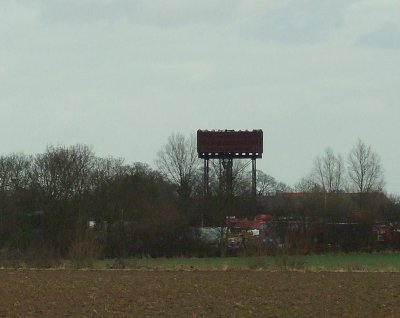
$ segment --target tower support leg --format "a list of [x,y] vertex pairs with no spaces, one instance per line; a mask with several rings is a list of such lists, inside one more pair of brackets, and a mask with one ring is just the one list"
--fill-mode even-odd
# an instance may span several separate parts
[[252,195],[255,201],[256,195],[256,180],[257,182],[256,175],[256,159],[254,158],[252,158]]

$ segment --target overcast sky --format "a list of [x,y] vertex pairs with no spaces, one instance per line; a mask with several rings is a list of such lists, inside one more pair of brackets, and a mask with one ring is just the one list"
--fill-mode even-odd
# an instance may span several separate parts
[[400,103],[400,0],[332,1],[316,0],[219,0],[0,0],[0,155],[13,152],[40,153],[50,144],[89,144],[99,156],[123,157],[128,162],[146,162],[153,166],[157,153],[172,132],[195,133],[197,129],[262,129],[264,133],[264,158],[258,161],[258,168],[291,185],[310,172],[315,157],[322,154],[327,146],[346,157],[359,137],[380,155],[386,178],[386,191],[400,195]]

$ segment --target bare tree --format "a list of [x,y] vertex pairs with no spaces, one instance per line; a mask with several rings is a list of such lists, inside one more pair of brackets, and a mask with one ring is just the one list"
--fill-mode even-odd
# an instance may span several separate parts
[[275,191],[278,192],[291,192],[293,191],[292,187],[283,182],[279,181],[278,181],[275,187]]
[[26,222],[26,217],[25,210],[30,208],[34,198],[28,193],[29,177],[29,171],[32,158],[20,153],[18,154],[12,154],[5,156],[0,156],[0,247],[6,242],[19,248],[23,247],[27,241],[23,235],[20,235]]
[[9,190],[14,190],[18,188],[25,187],[29,184],[29,170],[32,162],[32,158],[21,153],[19,154],[11,154],[7,156],[0,156],[0,190],[4,191]]
[[344,169],[343,158],[339,155],[335,155],[331,148],[327,148],[323,156],[318,156],[315,160],[313,171],[313,177],[315,178],[315,182],[326,192],[337,192],[343,189],[344,185]]
[[92,187],[102,187],[105,183],[109,183],[119,176],[123,175],[126,169],[124,165],[124,160],[121,158],[114,158],[110,157],[106,158],[99,158],[95,157],[94,162],[92,176]]
[[199,180],[198,176],[200,169],[200,160],[197,154],[196,140],[194,135],[192,136],[186,137],[180,133],[173,133],[168,139],[167,143],[158,153],[158,157],[156,163],[159,170],[169,181],[177,187],[177,191],[179,198],[178,202],[180,211],[185,214],[190,220],[193,207],[191,200],[195,186],[195,182]]
[[260,195],[268,195],[268,194],[276,191],[277,182],[275,178],[267,174],[260,170],[257,170],[257,178],[256,182],[257,194]]
[[73,196],[81,194],[89,188],[90,175],[93,167],[94,157],[92,150],[89,147],[82,145],[69,146],[71,147],[59,146],[56,147],[52,146],[48,147],[45,153],[36,156],[32,171],[32,180],[41,193],[53,199],[71,199]]
[[377,191],[381,191],[384,186],[384,177],[379,157],[377,153],[372,150],[371,146],[367,146],[363,141],[359,140],[357,142],[349,154],[348,159],[348,173],[351,186],[359,192],[362,193]]
[[[248,181],[249,172],[247,168],[250,162],[242,159],[236,159],[232,161],[232,188],[231,190],[233,195],[241,195],[245,193],[249,192]],[[215,160],[210,160],[211,164],[210,165],[210,184],[211,192],[220,195],[224,192],[228,191],[228,182],[227,175],[228,171],[224,168],[222,159]]]
[[291,191],[290,187],[288,186],[284,183],[276,180],[273,176],[269,175],[264,172],[260,170],[257,170],[257,175],[256,184],[257,194],[260,195],[268,195],[272,193],[279,192],[287,192]]
[[258,195],[267,195],[272,193],[281,192],[290,192],[293,190],[288,185],[283,182],[277,180],[272,176],[267,174],[260,170],[257,170],[257,178],[256,182],[257,192]]
[[323,190],[322,189],[318,183],[317,184],[314,177],[309,175],[300,179],[301,180],[294,185],[294,190],[297,192],[320,192]]
[[192,183],[195,179],[199,171],[200,161],[197,155],[195,136],[186,137],[180,133],[173,133],[168,139],[167,143],[158,153],[157,166],[161,173],[171,182],[176,185],[181,189],[192,187]]

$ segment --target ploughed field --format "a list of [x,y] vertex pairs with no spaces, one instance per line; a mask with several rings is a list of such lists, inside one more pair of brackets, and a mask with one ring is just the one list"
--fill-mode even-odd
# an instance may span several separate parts
[[8,270],[2,269],[0,273],[0,317],[400,317],[400,273],[342,272],[300,272],[280,271],[276,272],[258,271],[149,271],[127,270]]

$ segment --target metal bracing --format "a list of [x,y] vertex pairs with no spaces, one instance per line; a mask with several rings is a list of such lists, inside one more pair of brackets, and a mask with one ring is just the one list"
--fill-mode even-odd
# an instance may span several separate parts
[[203,184],[204,204],[202,213],[201,218],[201,227],[203,227],[205,226],[204,221],[205,223],[205,214],[207,213],[208,209],[209,188],[209,159],[205,158],[207,159],[204,159],[204,165]]
[[[219,193],[224,193],[230,196],[234,195],[233,194],[233,183],[234,179],[233,174],[233,158],[229,157],[225,158],[218,158],[216,165],[215,161],[215,157],[211,159],[211,163],[214,169],[218,171],[218,175]],[[203,186],[204,190],[204,196],[207,197],[210,195],[210,181],[209,176],[210,162],[210,158],[204,158]],[[254,157],[241,167],[238,172],[243,171],[251,162],[252,168],[251,192],[254,198],[256,195],[256,158]]]
[[204,196],[207,197],[208,197],[209,193],[209,159],[204,159],[204,171],[203,178],[204,192]]
[[257,182],[256,175],[256,159],[254,158],[252,158],[252,194],[253,198],[256,198],[256,180]]

